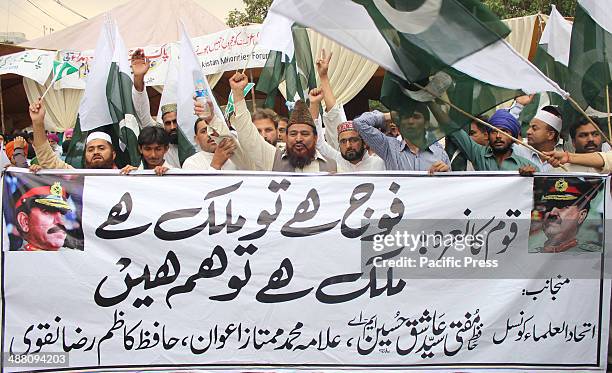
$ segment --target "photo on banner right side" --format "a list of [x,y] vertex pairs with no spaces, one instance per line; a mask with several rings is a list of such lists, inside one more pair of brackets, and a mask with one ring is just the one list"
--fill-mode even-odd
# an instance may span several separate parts
[[604,191],[605,179],[594,177],[552,177],[534,177],[534,205],[532,210],[528,249],[530,253],[566,253],[601,252],[603,248],[603,225]]

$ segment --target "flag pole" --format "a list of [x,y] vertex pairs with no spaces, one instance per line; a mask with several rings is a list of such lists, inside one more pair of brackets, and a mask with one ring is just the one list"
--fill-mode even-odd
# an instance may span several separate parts
[[2,91],[1,76],[0,77],[0,120],[2,129],[2,133],[4,134],[6,133],[4,113],[4,107]]
[[599,131],[608,144],[612,145],[612,143],[602,130],[600,128],[588,115],[580,106],[571,96],[566,97],[578,111]]
[[252,48],[248,56],[247,61],[241,73],[244,74],[251,60],[251,58],[255,48],[256,48],[257,43],[254,43]]
[[[450,106],[457,111],[471,119],[487,127],[492,130],[494,130],[503,135],[513,140],[514,142],[526,147],[541,157],[545,159],[550,159],[550,158],[530,145],[524,143],[513,136],[505,132],[499,130],[499,129],[477,117],[463,110],[449,101],[437,96],[427,88],[422,86],[417,83],[411,83],[420,89],[424,90],[444,103]],[[565,165],[561,165],[561,169],[562,168],[568,171]]]
[[55,80],[53,80],[49,86],[47,88],[43,94],[40,98],[41,101],[46,95],[54,84],[55,82]]
[[608,135],[612,135],[612,123],[610,115],[611,115],[610,105],[609,86],[610,85],[606,85],[606,97],[607,113],[608,113],[607,117],[608,131]]

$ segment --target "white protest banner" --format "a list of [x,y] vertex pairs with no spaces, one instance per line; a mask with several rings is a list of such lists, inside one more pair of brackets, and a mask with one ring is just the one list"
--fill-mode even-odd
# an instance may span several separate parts
[[39,84],[44,85],[53,67],[53,62],[57,53],[52,51],[34,50],[30,50],[3,56],[0,57],[0,75],[11,73],[27,77],[39,83]]
[[[192,38],[192,43],[202,66],[203,73],[207,75],[238,69],[264,67],[269,50],[257,47],[261,25],[248,25],[225,30],[213,34]],[[178,43],[171,43],[160,46],[151,46],[143,47],[146,57],[151,61],[151,66],[145,77],[145,85],[150,86],[164,86],[170,59],[178,59]],[[60,51],[60,60],[69,62],[79,68],[79,75],[75,74],[66,77],[57,83],[57,88],[67,88],[84,89],[87,75],[94,63],[94,50],[88,51]],[[127,51],[130,56],[138,48],[134,48]]]
[[[93,66],[94,62],[94,50],[87,51],[60,51],[60,60],[69,62],[79,69],[78,74],[73,74],[62,79],[56,85],[58,89],[68,88],[77,89],[85,89],[86,78]],[[145,77],[145,84],[149,86],[164,85],[166,74],[172,54],[172,50],[175,46],[171,44],[165,44],[161,46],[149,46],[143,48],[146,57],[150,62],[150,68]],[[127,50],[130,57],[137,48]]]
[[[3,218],[9,242],[3,242],[3,333],[4,371],[94,370],[107,372],[117,370],[230,369],[268,371],[302,368],[311,371],[364,370],[471,371],[605,371],[609,330],[610,282],[604,270],[603,217],[599,204],[610,191],[604,176],[553,176],[530,178],[500,174],[432,177],[412,174],[307,175],[238,173],[205,175],[172,173],[163,177],[150,176],[92,175],[91,170],[34,175],[11,168],[4,178]],[[32,361],[41,355],[54,361],[56,366]]]
[[196,53],[201,61],[204,74],[208,75],[226,71],[263,67],[266,63],[269,50],[261,48],[257,46],[261,29],[261,25],[256,25],[242,26],[221,31],[214,34],[193,38],[192,41]]

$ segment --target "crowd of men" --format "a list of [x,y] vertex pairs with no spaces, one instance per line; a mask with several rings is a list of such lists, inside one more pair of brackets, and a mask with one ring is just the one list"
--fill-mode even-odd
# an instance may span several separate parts
[[[562,120],[560,111],[552,105],[541,108],[529,124],[526,141],[530,148],[512,139],[521,137],[521,126],[518,120],[521,108],[532,99],[527,96],[518,98],[511,108],[498,110],[489,118],[481,117],[495,129],[476,121],[472,123],[469,132],[445,128],[453,125],[444,111],[434,101],[418,104],[411,116],[400,119],[391,113],[366,112],[348,121],[341,104],[337,102],[329,81],[328,68],[332,56],[323,52],[315,64],[321,86],[309,92],[308,103],[297,101],[288,118],[282,118],[270,109],[258,109],[251,113],[247,107],[243,92],[248,80],[245,74],[236,72],[229,80],[235,103],[235,113],[227,121],[212,114],[206,103],[194,100],[194,111],[199,117],[193,125],[198,152],[181,163],[179,159],[176,103],[161,107],[161,126],[152,118],[144,81],[149,65],[141,49],[132,54],[132,67],[134,75],[133,100],[141,126],[137,147],[143,159],[140,166],[125,166],[120,172],[126,174],[137,169],[151,169],[161,176],[171,169],[205,170],[255,170],[301,172],[349,172],[394,170],[440,172],[455,170],[494,171],[520,171],[524,173],[578,171],[609,172],[612,166],[610,153],[602,152],[602,136],[589,120],[583,119],[571,126],[570,135],[575,153],[566,152],[560,135]],[[47,134],[44,128],[45,109],[41,100],[29,107],[33,130],[31,145],[37,158],[31,170],[73,167],[62,160],[62,149],[56,134]],[[83,168],[115,168],[116,153],[109,136],[103,132],[93,132],[88,135],[83,156]],[[19,137],[6,145],[6,152],[14,166],[27,167],[28,142]],[[432,112],[439,125],[450,134],[442,141],[428,141]],[[398,127],[411,136],[402,137]]]

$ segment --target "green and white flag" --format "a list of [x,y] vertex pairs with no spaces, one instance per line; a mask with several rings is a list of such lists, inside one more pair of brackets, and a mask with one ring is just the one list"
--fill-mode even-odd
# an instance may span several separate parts
[[607,117],[606,89],[612,94],[612,8],[609,1],[593,0],[579,0],[577,6],[572,30],[569,60],[569,77],[567,88],[572,96],[588,113],[595,114],[600,113]]
[[[285,45],[282,29],[287,27],[288,20],[305,25],[351,50],[377,63],[393,75],[387,79],[381,96],[389,108],[410,116],[416,104],[406,92],[418,90],[415,86],[410,87],[410,82],[420,82],[422,86],[428,84],[427,77],[434,72],[442,70],[452,79],[446,90],[450,101],[471,114],[478,115],[515,96],[525,93],[552,91],[566,97],[567,93],[511,47],[502,37],[508,33],[506,27],[477,1],[449,0],[400,0],[388,2],[384,0],[359,1],[343,0],[311,0],[304,2],[297,0],[275,0],[271,7],[262,31],[261,40],[266,42],[265,47],[270,47],[274,38],[278,39],[278,45]],[[434,123],[430,123],[427,142],[445,135],[444,131]],[[451,110],[450,115],[457,124],[465,124],[470,120]],[[423,144],[423,136],[410,140],[419,145]]]
[[[282,17],[271,15],[274,23],[275,16],[282,24],[281,34],[269,39],[260,41],[260,46],[270,50],[266,64],[261,73],[256,88],[259,91],[267,95],[264,107],[274,107],[274,101],[279,85],[284,82],[285,86],[285,97],[288,102],[293,102],[299,99],[307,100],[309,90],[317,87],[314,63],[309,39],[307,31],[303,26],[293,23],[289,23]],[[280,35],[281,39],[277,39]]]
[[[229,118],[231,114],[235,111],[235,107],[234,103],[233,92],[230,91],[230,93],[228,97],[228,102],[226,106],[224,116],[227,118]],[[250,91],[255,85],[254,83],[250,82],[249,82],[243,90],[243,96],[247,98],[247,95]]]
[[68,75],[78,72],[78,68],[66,61],[62,62],[54,60],[53,63],[53,83]]
[[[96,62],[88,77],[83,98],[79,110],[78,123],[80,127],[78,132],[82,133],[81,142],[85,139],[88,132],[100,130],[108,132],[113,141],[113,145],[117,155],[115,163],[119,167],[129,164],[138,166],[141,161],[137,143],[137,137],[139,133],[139,125],[132,100],[132,81],[127,50],[120,35],[116,23],[107,15],[96,46],[95,57]],[[77,149],[79,145],[75,144],[73,148]]]

